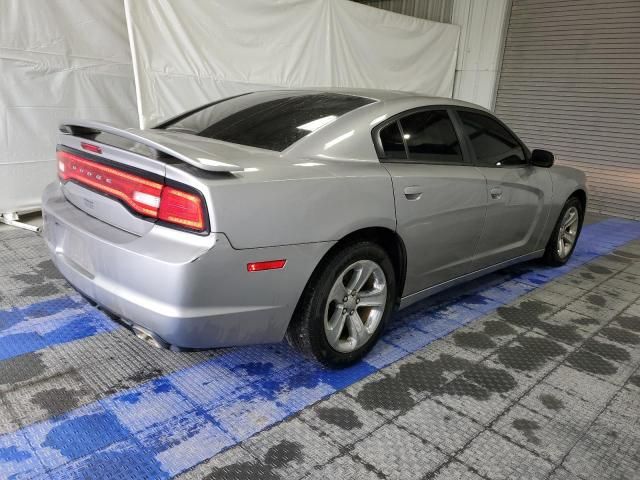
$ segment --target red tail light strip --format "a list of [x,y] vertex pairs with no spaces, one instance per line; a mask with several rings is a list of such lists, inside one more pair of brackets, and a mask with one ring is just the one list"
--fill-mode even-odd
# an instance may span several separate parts
[[119,198],[137,212],[146,216],[157,217],[158,206],[149,205],[151,199],[155,199],[159,202],[163,185],[143,178],[72,154],[64,151],[57,151],[59,170],[59,175],[62,180],[75,180],[80,183],[88,185],[97,190]]
[[204,231],[206,225],[203,202],[198,195],[156,182],[128,172],[84,158],[64,150],[57,150],[58,174],[62,181],[72,180],[90,187],[100,192],[116,197],[133,210],[142,215],[200,232]]
[[202,230],[205,223],[204,219],[202,202],[199,196],[168,186],[165,186],[162,191],[158,216],[159,219],[172,223],[178,224],[191,229]]

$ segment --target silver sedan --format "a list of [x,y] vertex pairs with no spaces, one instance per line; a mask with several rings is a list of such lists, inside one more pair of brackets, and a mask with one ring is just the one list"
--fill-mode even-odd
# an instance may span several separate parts
[[443,289],[515,263],[538,258],[554,266],[568,261],[580,233],[587,199],[584,175],[575,169],[554,165],[551,152],[529,149],[507,126],[487,110],[463,102],[400,92],[361,90],[302,90],[261,91],[239,95],[201,106],[147,130],[124,129],[90,120],[63,123],[57,152],[59,180],[44,190],[43,203],[46,241],[56,266],[75,288],[154,345],[181,348],[204,348],[279,341],[285,336],[303,352],[330,366],[345,366],[364,356],[375,344],[394,309],[403,308]]

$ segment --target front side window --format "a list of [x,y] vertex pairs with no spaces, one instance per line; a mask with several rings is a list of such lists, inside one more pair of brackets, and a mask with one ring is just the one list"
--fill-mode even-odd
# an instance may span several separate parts
[[486,115],[465,111],[458,111],[464,130],[471,142],[479,166],[491,167],[512,166],[526,165],[527,162],[523,148],[514,136],[498,122]]
[[232,97],[180,116],[157,127],[157,128],[182,132],[232,143],[277,151],[281,151],[312,132],[334,121],[341,115],[372,102],[372,99],[351,95],[324,92],[302,91],[262,91]]

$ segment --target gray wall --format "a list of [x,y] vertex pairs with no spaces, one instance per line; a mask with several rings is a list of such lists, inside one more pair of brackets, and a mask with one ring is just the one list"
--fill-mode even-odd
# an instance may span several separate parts
[[554,152],[559,163],[576,166],[587,172],[590,188],[590,207],[593,211],[640,219],[640,0],[618,0],[611,2],[592,0],[513,0],[496,100],[496,113],[512,126],[532,148],[545,148]]

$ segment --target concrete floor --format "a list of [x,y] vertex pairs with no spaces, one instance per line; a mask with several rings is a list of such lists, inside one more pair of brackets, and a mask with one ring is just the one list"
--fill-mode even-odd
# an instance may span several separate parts
[[183,353],[153,349],[78,297],[54,269],[38,236],[15,229],[0,230],[0,478],[206,478],[210,479],[381,478],[490,479],[535,478],[572,479],[640,479],[640,222],[590,217],[571,263],[557,270],[531,263],[493,274],[397,314],[379,346],[360,364],[339,372],[326,370],[299,357],[284,344]]

